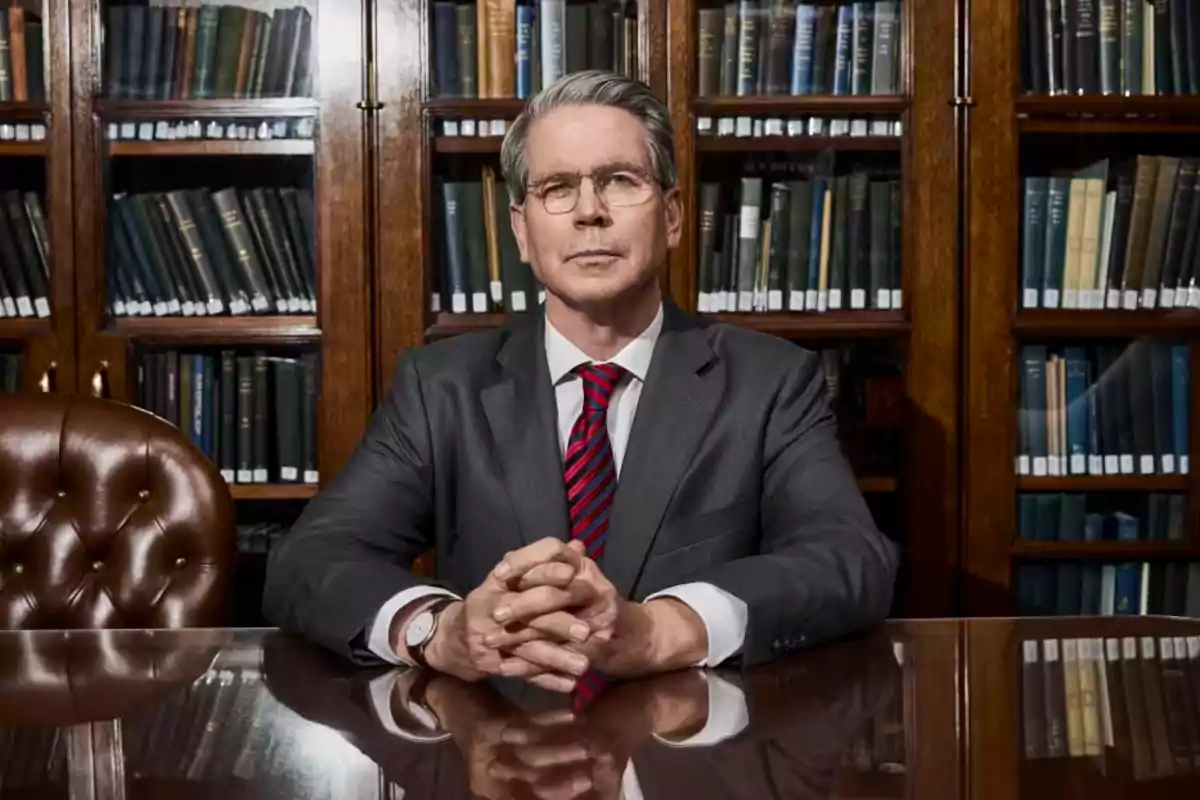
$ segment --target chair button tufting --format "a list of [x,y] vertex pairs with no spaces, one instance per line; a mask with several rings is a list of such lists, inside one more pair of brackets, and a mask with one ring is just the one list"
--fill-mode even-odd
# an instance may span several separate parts
[[61,499],[65,497],[66,495],[66,491],[61,489],[56,492],[56,497]]
[[143,489],[138,492],[138,498],[143,501],[149,498],[149,492],[147,489]]
[[12,567],[14,573],[19,574],[23,573],[24,569],[23,564],[19,563],[15,563]]
[[180,557],[175,560],[175,568],[180,569],[184,567],[186,563],[184,557]]
[[97,572],[101,570],[103,566],[103,561],[97,560],[92,563],[92,567],[93,571],[97,571]]

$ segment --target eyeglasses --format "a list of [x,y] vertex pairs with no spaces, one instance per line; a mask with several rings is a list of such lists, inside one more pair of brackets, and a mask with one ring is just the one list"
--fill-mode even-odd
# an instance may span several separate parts
[[583,179],[589,178],[598,197],[609,207],[629,207],[644,204],[654,196],[658,184],[648,174],[635,168],[621,167],[599,169],[590,173],[578,174],[555,174],[529,186],[529,192],[539,198],[546,212],[554,215],[570,213],[576,208]]

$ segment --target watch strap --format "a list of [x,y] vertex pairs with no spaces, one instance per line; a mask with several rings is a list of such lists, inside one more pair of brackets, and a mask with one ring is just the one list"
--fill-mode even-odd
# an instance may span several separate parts
[[441,597],[423,609],[417,614],[432,613],[433,621],[429,631],[424,640],[415,646],[408,647],[409,656],[416,666],[423,668],[429,668],[424,651],[437,633],[441,612],[452,603],[457,602],[456,598],[450,597]]

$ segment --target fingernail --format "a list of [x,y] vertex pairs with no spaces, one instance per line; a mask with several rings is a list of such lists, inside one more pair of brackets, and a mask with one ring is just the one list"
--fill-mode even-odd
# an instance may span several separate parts
[[573,793],[575,796],[591,789],[593,784],[589,778],[581,776],[574,779],[572,786]]
[[491,647],[495,647],[501,640],[501,635],[497,632],[486,634],[484,641],[486,646]]
[[589,634],[589,629],[586,625],[580,624],[571,625],[569,632],[572,638],[579,642],[582,642],[586,640]]
[[510,572],[510,566],[505,562],[501,562],[494,568],[494,573],[495,577],[502,579],[506,578]]
[[512,615],[512,611],[510,607],[506,606],[501,606],[496,608],[493,615],[496,620],[502,622],[508,620]]
[[586,658],[580,656],[570,658],[570,664],[574,671],[581,674],[586,671],[588,664]]
[[513,675],[519,671],[519,665],[515,662],[507,661],[509,662],[501,662],[500,669],[501,673],[505,675]]

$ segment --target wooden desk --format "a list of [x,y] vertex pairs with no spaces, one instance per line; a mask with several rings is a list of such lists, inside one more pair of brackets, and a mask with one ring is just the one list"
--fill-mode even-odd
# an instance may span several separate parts
[[[433,798],[538,796],[587,776],[577,796],[615,798],[635,780],[644,798],[1029,798],[1196,797],[1200,781],[1200,658],[1162,659],[1161,643],[1200,642],[1200,621],[1154,618],[895,621],[870,634],[744,673],[695,671],[611,686],[570,721],[545,715],[569,710],[569,699],[510,682],[473,684],[397,670],[358,670],[290,636],[271,630],[229,630],[0,633],[0,798]],[[1064,678],[1063,655],[1093,668],[1076,705],[1046,703],[1046,679]],[[1127,639],[1137,647],[1137,659],[1091,662],[1110,639],[1121,653]],[[1131,693],[1109,680],[1124,670],[1140,678]],[[677,740],[732,733],[731,738],[707,744]],[[1154,642],[1155,659],[1143,659],[1142,646]],[[1061,753],[1050,740],[1062,723]]]

